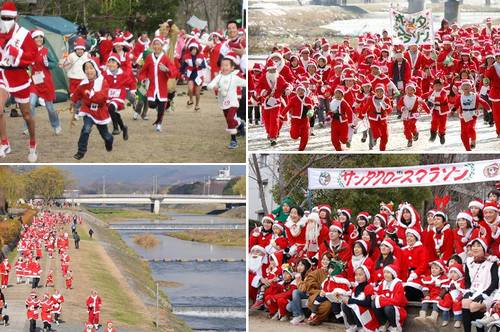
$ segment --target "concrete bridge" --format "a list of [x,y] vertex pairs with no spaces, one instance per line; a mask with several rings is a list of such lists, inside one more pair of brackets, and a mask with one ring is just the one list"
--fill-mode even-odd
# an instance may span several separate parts
[[225,204],[228,209],[246,204],[246,197],[235,195],[186,195],[164,194],[80,194],[74,195],[67,193],[63,197],[54,199],[61,202],[76,204],[117,204],[124,205],[128,204],[133,205],[150,204],[152,213],[159,214],[161,204],[165,205],[172,204]]

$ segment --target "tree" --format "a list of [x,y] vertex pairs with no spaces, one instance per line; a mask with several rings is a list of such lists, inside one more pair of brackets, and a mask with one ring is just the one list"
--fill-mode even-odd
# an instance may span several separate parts
[[24,196],[25,186],[25,181],[24,177],[15,171],[11,168],[7,166],[0,166],[0,191],[2,191],[5,199],[10,206],[20,198]]
[[246,178],[245,176],[241,176],[234,185],[233,188],[233,192],[238,195],[243,196],[247,195],[246,194]]
[[46,200],[57,198],[62,196],[66,185],[72,182],[70,176],[63,170],[59,168],[51,166],[41,166],[32,170],[25,175],[26,181],[26,196],[29,198],[40,197]]

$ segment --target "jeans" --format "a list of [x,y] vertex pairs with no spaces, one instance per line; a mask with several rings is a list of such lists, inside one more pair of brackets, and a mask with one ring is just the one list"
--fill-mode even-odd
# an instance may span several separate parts
[[[45,101],[45,104],[48,114],[51,125],[54,129],[60,126],[60,123],[58,113],[55,111],[53,102]],[[31,92],[30,97],[30,112],[32,117],[34,118],[36,113],[36,106],[39,100],[39,96]],[[24,129],[27,129],[27,126],[25,122],[24,127]]]
[[[84,115],[83,120],[83,125],[78,143],[78,152],[85,154],[87,151],[88,142],[90,133],[92,128],[95,123],[90,117]],[[101,136],[105,142],[109,142],[112,144],[113,140],[113,136],[109,133],[107,125],[102,125],[96,124],[96,125]]]
[[438,308],[437,303],[433,303],[425,302],[426,303],[422,303],[421,310],[423,311],[427,311],[430,306],[431,304],[432,306],[432,310],[434,311],[438,311]]
[[301,292],[297,289],[293,291],[292,296],[292,300],[288,303],[287,307],[287,311],[292,312],[294,318],[295,317],[299,316],[304,315],[304,313],[302,307],[302,301],[303,299],[307,299],[308,297],[307,293],[303,292]]
[[317,115],[318,115],[318,120],[321,124],[322,123],[325,121],[325,113],[327,109],[327,100],[325,99],[319,99],[319,103]]

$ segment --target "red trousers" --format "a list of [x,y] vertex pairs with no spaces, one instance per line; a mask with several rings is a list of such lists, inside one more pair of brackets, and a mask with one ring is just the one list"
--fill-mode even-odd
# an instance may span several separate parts
[[279,129],[278,116],[280,112],[280,107],[274,107],[276,108],[268,109],[263,109],[262,112],[262,116],[263,118],[266,131],[270,139],[276,139],[278,136]]
[[8,274],[2,274],[1,277],[1,285],[3,286],[7,286],[8,284],[9,277]]
[[237,128],[239,125],[239,123],[236,117],[237,111],[238,109],[235,107],[231,107],[231,108],[223,110],[227,125],[227,130],[230,134],[235,135],[237,132]]
[[406,120],[403,120],[404,132],[404,134],[407,140],[409,141],[413,139],[413,135],[417,134],[418,132],[416,125],[417,119],[410,119]]
[[336,151],[342,151],[341,143],[346,144],[348,141],[348,131],[349,126],[347,121],[342,123],[338,120],[336,119],[332,119],[331,124],[331,141]]
[[475,131],[476,122],[477,118],[475,116],[473,119],[467,122],[466,122],[462,119],[460,119],[461,127],[461,139],[466,150],[467,151],[471,151],[471,143],[470,145],[471,140],[475,141],[476,135],[476,129]]
[[376,140],[380,137],[380,151],[385,151],[388,140],[388,130],[387,121],[385,120],[369,120],[370,125],[370,129],[372,130],[373,139]]
[[449,293],[444,295],[443,299],[439,300],[438,307],[442,310],[452,310],[454,314],[461,314],[462,312],[462,302],[460,301],[454,301]]
[[72,281],[74,280],[71,279],[67,279],[65,280],[66,288],[67,289],[71,289],[72,285]]
[[94,313],[93,310],[90,310],[89,312],[88,319],[88,323],[93,324],[99,324],[99,313]]
[[437,132],[441,135],[444,135],[446,132],[446,130],[447,114],[441,115],[440,115],[438,111],[433,111],[432,115],[431,124],[431,131],[433,132]]
[[289,298],[282,292],[283,290],[280,284],[272,283],[269,288],[265,290],[264,295],[264,301],[270,315],[273,316],[277,311],[282,316],[286,315],[286,306],[289,302]]
[[309,131],[310,127],[309,122],[309,117],[308,119],[307,117],[302,119],[294,118],[291,119],[290,137],[295,140],[296,139],[300,138],[299,151],[301,151],[305,150],[309,137]]
[[500,101],[492,101],[492,109],[493,119],[495,123],[496,131],[497,135],[500,135]]

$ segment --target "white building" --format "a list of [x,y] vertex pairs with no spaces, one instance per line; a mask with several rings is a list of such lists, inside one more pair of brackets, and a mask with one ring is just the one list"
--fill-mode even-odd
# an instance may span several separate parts
[[[278,179],[279,165],[279,155],[275,154],[258,154],[257,157],[258,165],[264,187],[264,194],[269,212],[278,206],[273,200],[271,191]],[[248,198],[249,210],[248,219],[259,220],[261,219],[264,213],[263,211],[259,193],[259,188],[253,168],[249,166],[248,173],[249,171],[248,184]],[[253,165],[253,159],[251,155],[249,162]]]

